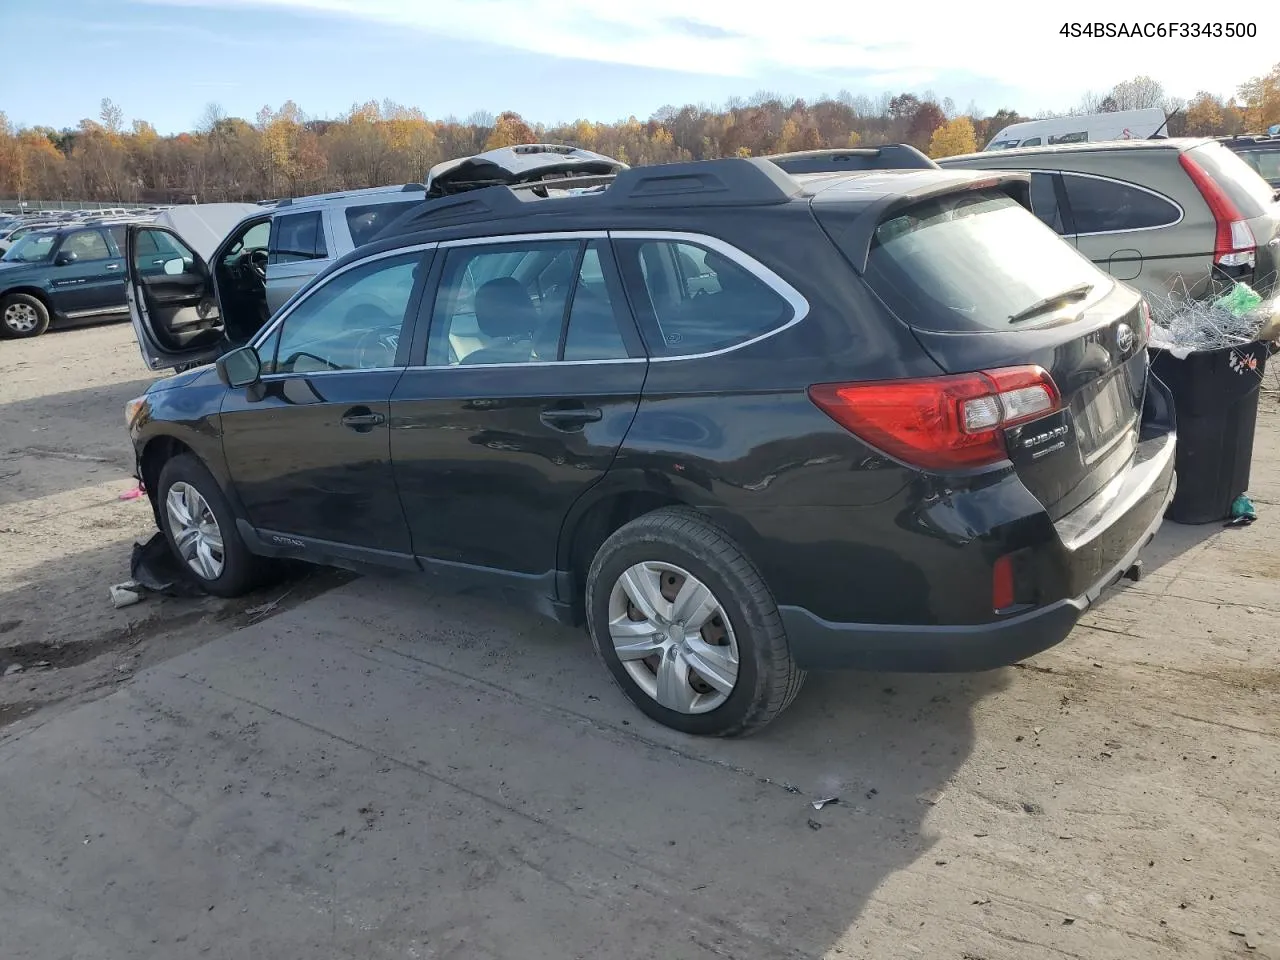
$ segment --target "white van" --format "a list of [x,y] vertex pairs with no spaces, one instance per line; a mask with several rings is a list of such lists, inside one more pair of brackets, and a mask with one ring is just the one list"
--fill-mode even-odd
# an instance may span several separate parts
[[1158,133],[1167,136],[1165,128],[1166,116],[1162,108],[1149,108],[1091,115],[1071,116],[1021,122],[1007,126],[998,132],[983,150],[987,151],[1058,144],[1131,139],[1147,139]]

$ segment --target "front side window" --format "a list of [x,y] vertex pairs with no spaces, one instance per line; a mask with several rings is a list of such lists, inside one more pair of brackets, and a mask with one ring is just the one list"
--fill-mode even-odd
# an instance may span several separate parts
[[1040,137],[1034,137],[1022,141],[1021,146],[1026,147],[1039,146],[1043,143]]
[[322,224],[322,217],[319,211],[277,216],[271,221],[269,259],[269,264],[280,264],[327,258],[327,252]]
[[1164,226],[1177,222],[1181,217],[1181,210],[1167,199],[1147,191],[1116,181],[1068,174],[1064,172],[1062,176],[1077,235],[1144,229]]
[[59,254],[74,253],[78,262],[92,261],[109,259],[111,255],[105,236],[99,230],[84,230],[69,234],[64,240],[59,250]]
[[791,305],[765,281],[723,253],[697,243],[660,239],[621,240],[616,244],[620,265],[633,305],[652,320],[656,342],[650,344],[653,354],[670,356],[689,355],[729,348],[768,333],[789,322],[794,315]]
[[422,256],[421,252],[370,261],[350,269],[314,289],[285,318],[275,343],[274,362],[263,361],[266,371],[281,374],[383,368],[395,365],[399,339]]
[[[186,264],[194,264],[196,257],[191,250],[167,232],[155,229],[144,229],[136,232],[134,238],[134,270],[140,273],[155,273],[171,260],[180,259]],[[123,241],[118,241],[123,249]]]

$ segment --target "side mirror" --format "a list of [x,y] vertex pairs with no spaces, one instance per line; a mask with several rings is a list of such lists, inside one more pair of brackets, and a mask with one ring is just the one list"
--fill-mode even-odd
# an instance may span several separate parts
[[184,259],[180,257],[167,260],[163,265],[163,271],[165,275],[172,276],[182,275],[186,269],[186,263]]
[[253,346],[244,346],[231,351],[218,358],[215,365],[220,379],[227,387],[234,388],[248,387],[258,382],[261,376],[261,360]]
[[73,251],[62,251],[55,257],[54,266],[61,266],[73,264],[78,261],[78,255]]

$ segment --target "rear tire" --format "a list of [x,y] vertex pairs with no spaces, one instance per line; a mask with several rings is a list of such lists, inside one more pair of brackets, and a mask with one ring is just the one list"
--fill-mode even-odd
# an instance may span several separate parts
[[271,562],[251,553],[240,536],[229,503],[214,477],[200,460],[191,454],[182,454],[167,461],[161,470],[157,491],[158,510],[167,540],[184,573],[207,593],[229,598],[243,595],[266,581],[271,571]]
[[0,335],[12,339],[21,339],[39,336],[48,330],[50,323],[50,316],[47,306],[37,297],[24,293],[14,293],[0,299]]
[[698,512],[685,508],[665,508],[635,519],[612,534],[597,551],[587,576],[585,603],[589,630],[597,652],[619,686],[640,710],[661,724],[688,734],[728,737],[752,733],[776,718],[797,695],[805,675],[794,663],[774,599],[758,569],[730,537]]

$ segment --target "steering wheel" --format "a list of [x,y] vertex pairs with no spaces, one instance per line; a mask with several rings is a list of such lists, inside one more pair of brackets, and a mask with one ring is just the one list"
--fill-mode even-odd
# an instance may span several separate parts
[[244,261],[249,270],[265,285],[268,255],[267,251],[263,249],[255,249],[247,252],[245,256]]

